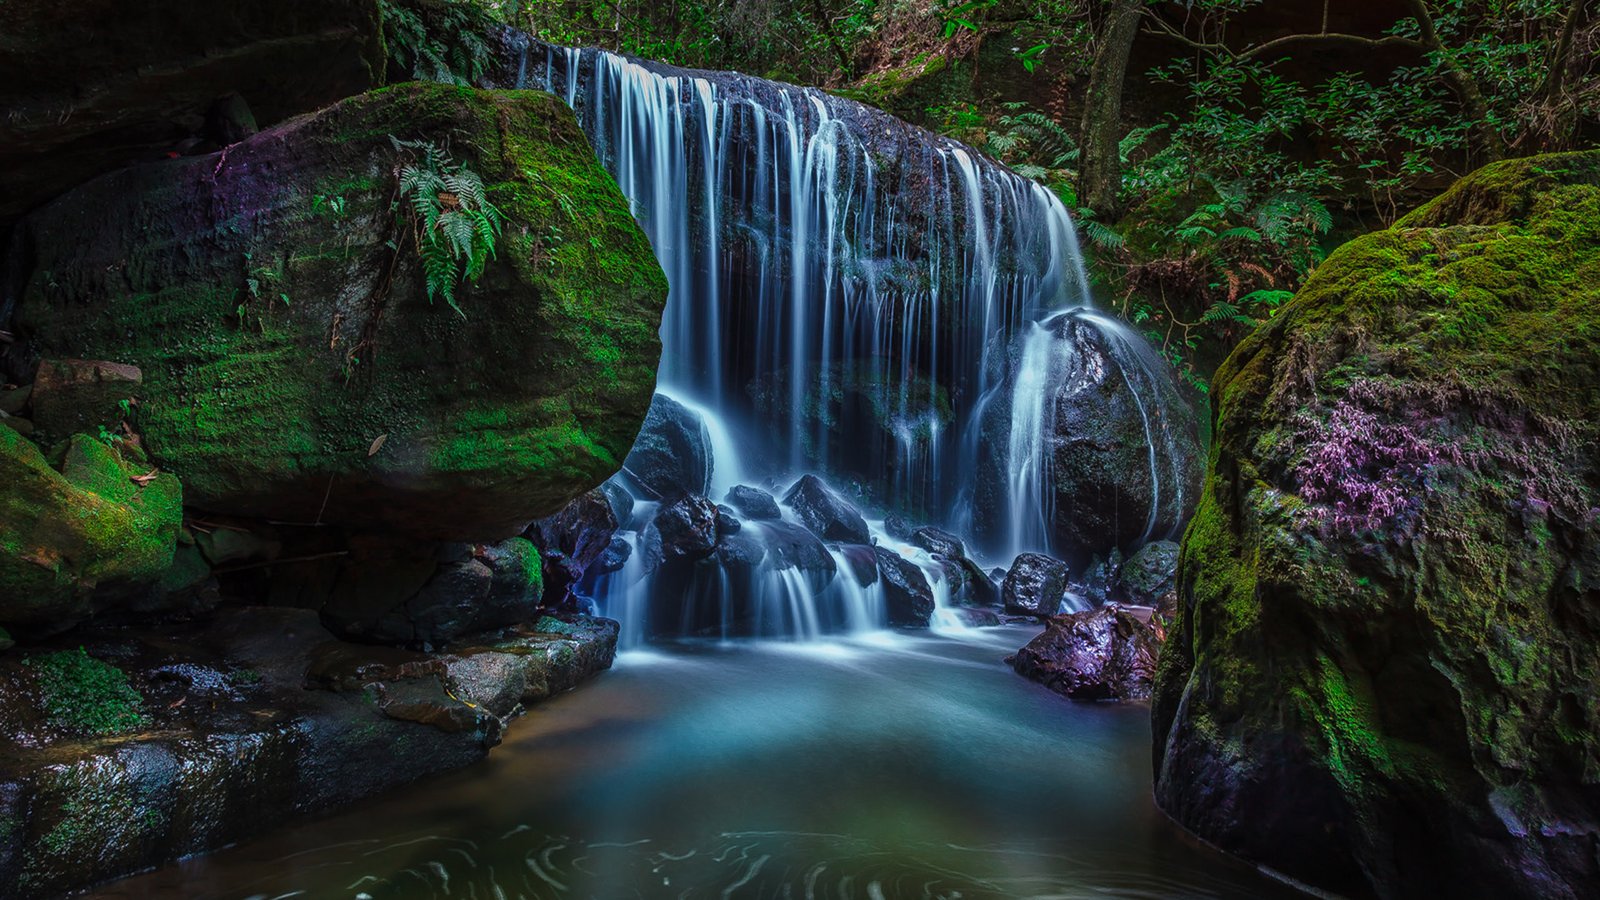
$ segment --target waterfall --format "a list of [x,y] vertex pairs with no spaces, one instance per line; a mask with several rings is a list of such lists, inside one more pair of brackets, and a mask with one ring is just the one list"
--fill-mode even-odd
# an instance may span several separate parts
[[[978,436],[986,407],[1013,408],[1007,452],[1012,473],[1003,505],[1008,524],[992,555],[1005,564],[1016,551],[1049,548],[1048,380],[1063,350],[1038,323],[1055,312],[1086,307],[1090,290],[1068,210],[1052,192],[954,141],[829,93],[730,73],[686,70],[592,49],[557,48],[515,35],[517,85],[547,90],[566,99],[650,240],[669,282],[658,389],[696,412],[708,428],[714,501],[753,477],[778,490],[809,470],[865,484],[869,503],[970,533],[975,515],[974,482],[981,454],[996,452]],[[681,592],[685,603],[718,609],[723,628],[802,637],[884,623],[882,585],[863,585],[835,547],[834,576],[827,581],[769,552],[751,574],[703,561]],[[633,615],[640,601],[621,596],[663,589],[647,576],[627,580],[627,571],[608,578],[607,613]],[[946,621],[952,621],[943,570],[930,559],[921,560]],[[742,622],[728,593],[759,590],[755,622]],[[1014,339],[1023,340],[1025,365],[1016,369]],[[775,525],[744,524],[763,536]]]

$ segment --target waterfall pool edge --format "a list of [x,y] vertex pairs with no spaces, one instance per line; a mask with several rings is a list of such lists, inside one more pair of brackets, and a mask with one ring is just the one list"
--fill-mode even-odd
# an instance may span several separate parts
[[615,669],[530,711],[486,761],[213,854],[105,886],[91,897],[324,897],[547,896],[769,896],[1088,897],[1289,897],[1288,889],[1188,839],[1155,808],[1150,798],[1148,707],[1072,704],[1011,672],[1000,659],[1032,635],[1032,628],[1009,626],[953,636],[898,632],[821,642],[680,642],[622,655]]

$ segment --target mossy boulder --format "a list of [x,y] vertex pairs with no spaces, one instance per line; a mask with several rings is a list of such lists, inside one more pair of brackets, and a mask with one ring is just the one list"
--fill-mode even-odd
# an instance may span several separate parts
[[[18,312],[18,332],[35,355],[109,360],[137,366],[144,376],[133,422],[154,462],[184,479],[187,504],[211,512],[282,521],[368,527],[436,540],[502,540],[613,474],[633,442],[653,391],[666,282],[620,191],[596,161],[570,110],[550,95],[413,83],[364,94],[265,131],[220,153],[138,166],[97,179],[39,210],[23,224],[35,253]],[[462,314],[430,298],[416,250],[417,228],[407,204],[397,202],[398,171],[419,154],[390,140],[430,142],[479,175],[506,222],[482,277],[455,290]]]
[[8,0],[0,6],[0,107],[8,112],[0,126],[0,223],[104,171],[190,149],[195,143],[227,141],[224,134],[207,134],[208,113],[225,97],[246,105],[261,124],[269,125],[381,84],[385,56],[377,0],[286,0],[246,4],[183,0],[90,0],[69,6],[47,0]]
[[[52,465],[38,447],[13,430],[0,428],[0,586],[0,624],[52,631],[69,625],[116,601],[133,596],[155,584],[172,564],[182,513],[182,489],[173,475],[152,473],[150,466],[126,461],[119,450],[82,434],[70,439],[58,465]],[[138,452],[130,448],[124,452],[137,461]]]
[[1219,372],[1212,472],[1181,551],[1178,623],[1163,650],[1153,711],[1157,801],[1177,820],[1215,845],[1318,887],[1352,895],[1553,898],[1590,897],[1600,890],[1600,456],[1600,151],[1509,161],[1481,170],[1388,230],[1354,240],[1329,257],[1294,301],[1237,349]]

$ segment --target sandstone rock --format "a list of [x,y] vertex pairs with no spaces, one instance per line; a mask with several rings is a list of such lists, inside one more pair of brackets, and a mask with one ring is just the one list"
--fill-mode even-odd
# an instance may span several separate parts
[[1179,620],[1163,650],[1153,710],[1157,802],[1175,819],[1218,847],[1322,889],[1348,895],[1555,898],[1591,897],[1600,881],[1600,805],[1594,789],[1600,732],[1600,451],[1600,306],[1593,301],[1600,265],[1600,152],[1506,161],[1480,170],[1390,229],[1356,239],[1330,255],[1295,299],[1237,348],[1212,381],[1218,413],[1212,473],[1183,545],[1178,584]]
[[[553,97],[533,92],[488,92],[415,82],[365,94],[259,133],[218,154],[141,165],[101,177],[35,211],[20,227],[35,250],[16,315],[20,345],[43,357],[86,356],[139,367],[144,378],[134,423],[154,463],[184,479],[186,504],[211,513],[398,532],[429,540],[490,541],[506,538],[611,475],[631,445],[653,392],[665,282],[615,183],[596,161],[570,110]],[[460,312],[431,301],[414,250],[405,247],[395,267],[388,244],[407,229],[408,211],[391,209],[395,172],[415,155],[392,144],[390,137],[442,143],[490,184],[507,223],[480,280],[457,288]],[[554,190],[586,213],[576,224],[545,199]],[[560,249],[535,247],[555,217],[567,238]],[[545,254],[592,245],[605,251],[574,253],[559,265],[540,264]]]
[[104,431],[121,436],[120,424],[131,415],[131,403],[139,393],[142,377],[138,367],[108,362],[70,359],[45,359],[40,362],[31,391],[32,420],[35,426],[51,440],[64,439],[75,433],[98,434]]
[[71,440],[59,471],[48,464],[39,449],[15,431],[0,428],[0,623],[46,631],[58,630],[150,588],[172,564],[182,512],[182,491],[177,479],[123,459],[113,448],[80,434]]

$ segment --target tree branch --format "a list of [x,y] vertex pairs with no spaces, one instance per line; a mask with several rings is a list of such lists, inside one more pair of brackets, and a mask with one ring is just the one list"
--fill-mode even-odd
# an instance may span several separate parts
[[1146,29],[1146,33],[1175,39],[1195,49],[1218,53],[1236,61],[1248,60],[1290,44],[1302,42],[1323,42],[1344,43],[1369,48],[1396,46],[1414,49],[1424,49],[1423,43],[1414,39],[1391,35],[1377,38],[1345,33],[1323,31],[1318,33],[1305,33],[1288,35],[1236,51],[1221,43],[1211,43],[1195,40],[1174,27],[1147,8],[1147,19],[1155,23],[1160,31]]

